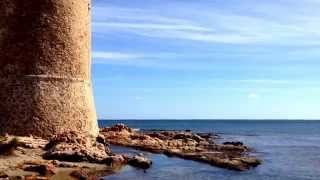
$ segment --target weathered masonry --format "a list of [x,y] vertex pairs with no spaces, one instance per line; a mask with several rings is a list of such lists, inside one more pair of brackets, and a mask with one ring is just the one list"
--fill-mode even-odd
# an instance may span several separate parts
[[91,61],[90,53],[91,49],[90,12],[90,0],[0,0],[0,134],[33,135],[45,137],[68,131],[74,131],[94,135],[98,134],[98,129],[91,84]]

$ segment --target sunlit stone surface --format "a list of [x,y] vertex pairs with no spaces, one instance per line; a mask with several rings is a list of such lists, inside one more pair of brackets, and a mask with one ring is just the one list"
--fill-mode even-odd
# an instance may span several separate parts
[[45,137],[55,134],[67,131],[74,131],[96,135],[98,131],[95,108],[93,99],[90,73],[90,52],[91,48],[90,13],[90,0],[0,0],[0,134],[7,133],[17,135],[35,135]]

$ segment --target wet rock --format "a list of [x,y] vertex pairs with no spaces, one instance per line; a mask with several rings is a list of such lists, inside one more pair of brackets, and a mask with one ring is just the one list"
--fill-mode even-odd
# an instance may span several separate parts
[[134,157],[130,157],[128,161],[128,164],[135,167],[143,169],[147,169],[151,167],[152,163],[152,161],[142,156],[132,156]]
[[127,164],[128,160],[128,157],[124,155],[116,154],[117,155],[112,155],[109,157],[111,161],[111,164]]
[[249,166],[255,167],[261,164],[262,162],[262,161],[256,158],[252,157],[243,157],[239,158],[234,158],[239,160],[244,163],[245,163]]
[[226,145],[230,145],[239,146],[243,146],[244,144],[242,142],[238,141],[233,141],[229,142],[225,142],[222,144]]
[[251,169],[253,167],[255,167],[261,163],[260,161],[255,158],[251,157],[240,157],[242,158],[226,159],[220,159],[214,158],[216,159],[211,159],[211,163],[217,166],[233,170],[243,171]]
[[197,135],[205,139],[216,138],[218,135],[211,133],[197,133]]

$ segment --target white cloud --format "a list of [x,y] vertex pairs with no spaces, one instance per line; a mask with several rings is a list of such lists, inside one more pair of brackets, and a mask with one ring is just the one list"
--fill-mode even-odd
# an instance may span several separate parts
[[142,9],[131,7],[103,6],[94,8],[93,30],[98,33],[122,32],[143,36],[172,39],[212,43],[251,44],[295,45],[318,45],[320,41],[319,23],[320,17],[318,12],[319,4],[312,1],[301,2],[297,1],[284,1],[280,3],[269,1],[259,3],[247,1],[234,7],[218,8],[207,3],[178,2],[173,1],[170,7],[164,6],[160,3],[156,1],[151,5],[157,6],[159,8],[146,8]]
[[[319,18],[320,14],[315,9],[319,4],[310,0],[302,7],[303,2],[285,0],[278,3],[271,1],[267,1],[259,3],[250,0],[242,2],[235,6],[226,7],[212,6],[216,2],[202,1],[197,3],[189,1],[172,1],[170,7],[164,6],[159,0],[146,3],[142,6],[132,4],[130,5],[117,6],[112,3],[104,2],[93,8],[93,29],[95,37],[101,37],[101,41],[119,37],[119,43],[111,49],[118,48],[119,52],[93,52],[94,63],[112,63],[125,65],[163,68],[212,69],[227,69],[235,68],[235,61],[243,61],[243,66],[248,69],[255,63],[264,69],[274,70],[281,67],[272,66],[280,61],[287,63],[297,60],[303,62],[318,58],[319,51],[316,45],[320,44]],[[201,49],[201,45],[193,42],[213,45],[221,43],[241,46],[222,49],[213,47]],[[148,44],[154,52],[143,52],[144,41]],[[255,83],[286,84],[282,81],[262,81]],[[161,52],[160,48],[174,52],[188,50],[181,53]],[[133,52],[121,52],[123,46],[127,51],[130,47]],[[215,63],[215,67],[206,65]],[[223,67],[223,60],[228,66]],[[187,41],[192,41],[191,47]],[[196,49],[189,51],[192,46]],[[137,47],[133,42],[138,42]],[[316,47],[310,50],[310,46]],[[133,51],[139,49],[137,53]],[[208,62],[203,62],[204,58]],[[152,8],[148,8],[151,4]]]
[[260,95],[255,93],[249,93],[248,96],[249,99],[259,99],[260,97]]
[[135,96],[134,99],[138,101],[143,100],[145,98],[141,96]]
[[92,58],[96,60],[125,60],[141,58],[142,56],[143,55],[135,54],[126,53],[116,52],[112,52],[100,51],[96,51],[92,53]]
[[117,29],[124,29],[122,28],[129,29],[156,30],[178,30],[195,31],[199,31],[210,32],[211,30],[207,28],[198,26],[195,26],[183,24],[169,24],[149,23],[128,23],[108,22],[93,22],[92,24],[94,28],[104,28],[108,29],[112,28]]

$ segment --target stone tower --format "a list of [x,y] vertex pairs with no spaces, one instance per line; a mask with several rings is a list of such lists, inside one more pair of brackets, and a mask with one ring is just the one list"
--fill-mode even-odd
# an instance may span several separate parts
[[97,121],[92,92],[90,69],[91,63],[90,53],[91,49],[90,12],[90,0],[0,0],[0,134],[7,133],[17,135],[34,135],[44,137],[48,137],[54,134],[73,131],[90,135],[97,135],[98,131]]

